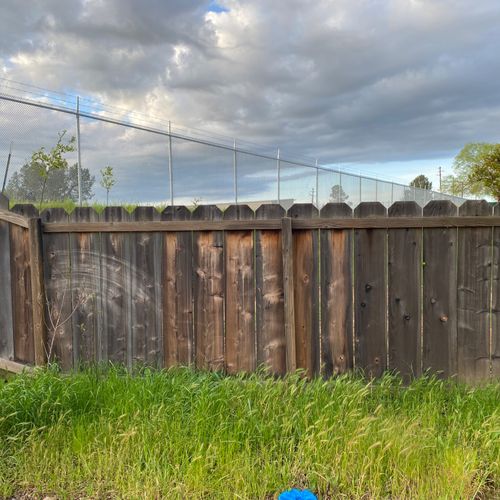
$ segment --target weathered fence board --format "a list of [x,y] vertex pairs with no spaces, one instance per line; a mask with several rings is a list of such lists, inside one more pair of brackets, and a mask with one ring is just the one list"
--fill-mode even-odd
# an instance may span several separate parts
[[11,267],[10,234],[10,229],[11,225],[8,222],[0,220],[0,315],[0,357],[9,360],[14,360],[14,344],[12,300]]
[[[423,303],[423,369],[432,371],[446,377],[456,374],[457,335],[457,275],[456,271],[457,259],[457,228],[448,228],[430,229],[426,228],[423,232],[423,258],[424,262],[423,277],[424,290]],[[457,216],[457,207],[449,201],[432,201],[423,208],[423,216]]]
[[[320,366],[319,309],[318,295],[319,291],[319,280],[318,271],[319,255],[318,251],[319,231],[311,228],[310,230],[301,230],[293,232],[293,258],[295,313],[295,325],[297,368],[305,369],[309,376],[318,374]],[[291,218],[309,218],[318,216],[318,209],[313,204],[296,204],[289,209],[287,215]]]
[[[195,336],[196,366],[200,368],[206,368],[214,370],[222,370],[224,366],[224,275],[223,270],[224,264],[223,253],[224,237],[222,231],[196,231],[193,238],[194,306],[195,319],[194,320]],[[192,214],[192,219],[203,220],[217,220],[222,218],[222,213],[219,208],[214,205],[198,206]]]
[[[405,229],[389,229],[388,234],[388,333],[389,355],[389,368],[399,373],[406,379],[421,374],[421,312],[422,234],[422,229],[409,228]],[[396,202],[391,206],[388,213],[389,217],[416,217],[421,215],[422,209],[416,202]]]
[[[280,230],[256,230],[255,239],[256,322],[257,348],[257,365],[263,365],[275,374],[281,375],[286,373],[286,343],[284,325],[283,269],[282,254],[282,238]],[[256,219],[280,219],[285,216],[285,210],[279,205],[270,204],[259,207],[255,214]]]
[[[478,382],[489,378],[490,372],[490,304],[492,228],[460,228],[458,235],[458,245],[457,310],[458,314],[457,325],[458,374],[461,379],[473,382]],[[485,201],[470,201],[465,202],[459,209],[459,215],[476,216],[486,216],[492,214],[492,207]]]
[[[10,231],[11,279],[13,312],[14,360],[26,363],[34,363],[34,348],[32,302],[29,234],[28,230],[16,225],[11,225]],[[26,217],[33,217],[39,215],[34,205],[16,205],[12,208],[13,212]]]
[[[102,360],[130,365],[132,360],[131,342],[132,338],[131,327],[131,308],[130,291],[131,287],[130,264],[130,235],[119,233],[101,233],[101,258],[103,323]],[[131,215],[122,207],[107,207],[100,215],[100,220],[109,222],[129,220]]]
[[[353,342],[352,273],[351,269],[352,257],[352,230],[346,229],[322,229],[321,234],[321,331],[322,342],[321,349],[321,357],[324,373],[327,376],[345,373],[353,368]],[[346,203],[328,203],[321,210],[321,217],[327,218],[336,217],[352,218],[352,209]]]
[[[177,365],[191,365],[194,361],[193,309],[192,236],[191,232],[166,233],[163,237],[163,331],[164,361],[166,367]],[[191,212],[184,206],[172,206],[165,209],[161,215],[161,220],[187,220],[191,219]]]
[[[130,248],[131,302],[132,363],[138,363],[159,366],[162,354],[160,344],[161,331],[157,331],[158,324],[156,320],[157,316],[161,316],[161,309],[158,309],[157,289],[156,283],[161,280],[161,264],[155,257],[155,247],[158,243],[159,235],[151,232],[140,232],[133,235]],[[144,221],[151,221],[160,217],[155,207],[137,207],[130,216],[131,219],[139,222]]]
[[[57,360],[63,370],[71,370],[74,362],[73,355],[72,303],[72,289],[70,243],[69,234],[48,234],[44,239],[44,269],[46,285],[47,322],[48,326],[48,357],[50,361]],[[42,211],[40,215],[43,223],[56,222],[67,223],[69,218],[67,212],[61,208],[53,208]]]
[[[73,313],[72,321],[74,361],[75,366],[86,364],[96,361],[100,361],[102,330],[102,306],[101,299],[102,293],[100,257],[100,233],[75,233],[70,235],[71,263],[72,305]],[[93,209],[86,207],[77,207],[70,215],[70,221],[81,223],[99,221],[99,216]]]
[[45,289],[43,263],[43,245],[41,225],[41,220],[38,218],[30,218],[28,224],[30,261],[32,301],[33,329],[34,361],[36,365],[42,365],[46,363],[47,359],[46,344],[47,346],[47,335],[45,307]]
[[[360,369],[369,377],[378,377],[384,372],[387,366],[386,311],[386,229],[355,229],[355,279],[354,292],[357,299],[355,303],[355,366]],[[354,216],[360,218],[380,216],[386,216],[386,208],[378,202],[364,202],[357,206],[354,212]]]
[[[491,274],[492,288],[491,294],[492,300],[491,307],[491,348],[490,352],[491,366],[491,373],[493,377],[500,377],[500,228],[494,228],[493,233],[493,237],[491,257],[492,261],[492,270]],[[494,208],[494,214],[500,217],[500,204],[496,204]]]
[[[226,348],[225,355],[227,373],[250,372],[256,369],[255,306],[254,257],[254,238],[253,231],[225,231],[225,291],[226,301],[225,305],[226,333],[225,342]],[[223,217],[228,220],[250,220],[254,218],[254,212],[246,205],[231,205],[225,211]]]

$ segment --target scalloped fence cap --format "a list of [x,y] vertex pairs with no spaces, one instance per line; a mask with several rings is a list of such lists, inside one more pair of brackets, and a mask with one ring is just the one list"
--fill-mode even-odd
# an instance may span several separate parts
[[279,495],[278,500],[318,500],[315,494],[308,490],[291,489],[284,492]]

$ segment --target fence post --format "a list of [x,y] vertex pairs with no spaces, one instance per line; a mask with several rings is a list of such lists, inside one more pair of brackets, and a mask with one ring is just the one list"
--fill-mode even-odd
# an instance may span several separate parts
[[277,152],[277,202],[279,205],[281,201],[280,190],[280,167],[281,169],[280,160],[280,150],[278,147]]
[[319,211],[319,193],[318,195],[319,189],[319,176],[318,161],[316,158],[316,175],[315,179],[316,183],[316,206],[318,209]]
[[8,173],[11,159],[12,155],[12,147],[13,143],[11,140],[6,166],[1,192],[2,196],[5,191],[7,181],[8,177]]
[[233,174],[234,192],[235,204],[238,205],[238,195],[237,174],[237,156],[236,143],[236,139],[234,139],[233,150]]
[[77,96],[76,107],[76,114],[77,136],[77,165],[78,198],[78,203],[81,208],[82,205],[82,178],[81,157],[81,153],[80,130],[80,117],[79,110],[80,112],[79,96]]
[[286,366],[287,372],[291,372],[295,371],[297,366],[296,347],[295,324],[294,289],[293,262],[293,244],[291,218],[284,217],[281,224],[282,238],[283,274],[284,308],[284,320],[286,348]]
[[43,269],[42,240],[41,219],[38,217],[28,219],[28,224],[30,256],[31,287],[32,295],[33,321],[34,354],[35,358],[35,365],[44,365],[47,359],[46,352],[46,337],[44,280]]
[[169,138],[169,171],[170,193],[170,200],[171,206],[174,206],[174,196],[173,175],[173,171],[172,148],[172,144],[171,127],[171,123],[169,120],[168,124]]

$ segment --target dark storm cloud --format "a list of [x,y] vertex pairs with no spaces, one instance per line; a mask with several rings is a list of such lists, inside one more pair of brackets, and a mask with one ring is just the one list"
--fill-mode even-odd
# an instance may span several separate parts
[[289,153],[318,157],[324,162],[349,161],[369,162],[452,156],[466,141],[498,140],[500,112],[500,57],[500,5],[497,0],[369,0],[265,1],[210,1],[62,0],[21,2],[4,0],[0,8],[0,60],[4,76],[42,86],[73,91],[168,118],[177,122],[281,147]]

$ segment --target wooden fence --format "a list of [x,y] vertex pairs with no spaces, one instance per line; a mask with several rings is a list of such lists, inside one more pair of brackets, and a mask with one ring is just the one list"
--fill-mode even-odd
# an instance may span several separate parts
[[45,210],[39,215],[32,205],[17,205],[10,211],[0,210],[0,358],[28,364],[43,364],[50,356],[66,371],[88,362],[111,361],[131,366],[136,362],[158,366],[187,365],[230,372],[252,371],[262,364],[278,375],[301,367],[310,375],[335,375],[358,368],[374,378],[391,369],[408,377],[428,371],[472,382],[500,376],[500,209],[482,201],[468,201],[458,209],[449,201],[432,201],[423,210],[413,202],[397,202],[387,210],[380,203],[362,203],[353,210],[347,204],[327,204],[319,211],[311,204],[296,204],[286,212],[278,205],[264,205],[254,212],[246,205],[231,206],[222,212],[215,206],[198,206],[193,212],[182,206],[166,208],[161,214],[151,207],[140,207],[130,214],[120,207],[108,207],[100,214],[89,208],[79,208],[69,215],[61,209]]

